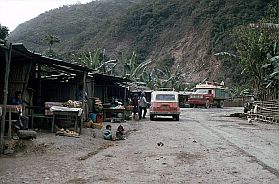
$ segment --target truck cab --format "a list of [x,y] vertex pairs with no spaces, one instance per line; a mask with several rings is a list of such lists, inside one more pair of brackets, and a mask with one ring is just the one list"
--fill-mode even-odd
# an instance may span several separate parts
[[214,96],[211,89],[196,89],[190,96],[190,97],[188,101],[190,105],[190,107],[199,106],[206,106],[204,107],[209,108],[211,105],[213,101],[214,97]]
[[190,107],[199,106],[204,106],[205,108],[209,108],[212,106],[217,106],[218,108],[222,108],[224,104],[224,100],[228,99],[229,98],[229,94],[228,89],[224,87],[224,85],[219,84],[215,82],[207,82],[204,84],[200,84],[196,85],[196,86],[193,93],[191,94],[189,99],[188,102],[190,105]]

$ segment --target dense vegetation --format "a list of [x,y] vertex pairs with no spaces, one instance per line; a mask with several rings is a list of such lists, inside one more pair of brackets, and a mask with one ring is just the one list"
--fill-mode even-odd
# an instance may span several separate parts
[[2,26],[0,23],[0,39],[5,40],[6,38],[9,34],[9,30],[6,26]]
[[[231,35],[233,29],[238,26],[256,22],[266,16],[269,3],[277,7],[276,0],[185,0],[143,0],[139,1],[125,0],[107,0],[103,1],[92,2],[85,5],[79,5],[65,6],[42,14],[36,18],[21,25],[11,34],[11,41],[23,42],[30,50],[35,50],[39,52],[44,52],[49,49],[49,45],[44,38],[48,35],[53,35],[58,37],[61,42],[51,45],[55,52],[59,53],[60,57],[69,58],[74,54],[78,55],[82,52],[93,52],[100,48],[103,54],[105,53],[107,58],[116,59],[123,58],[129,58],[134,50],[137,54],[137,62],[141,63],[150,59],[154,62],[150,64],[166,71],[163,66],[170,68],[172,74],[184,72],[186,76],[179,79],[188,82],[202,80],[207,77],[213,80],[223,80],[237,83],[246,82],[240,74],[241,70],[240,66],[234,63],[230,60],[219,60],[213,54],[223,51],[232,52],[236,52]],[[220,65],[217,72],[215,65]],[[178,64],[182,69],[177,69]]]

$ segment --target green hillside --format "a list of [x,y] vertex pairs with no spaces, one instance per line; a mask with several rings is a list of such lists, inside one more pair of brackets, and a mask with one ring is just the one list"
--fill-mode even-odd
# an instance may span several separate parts
[[[184,81],[199,81],[207,77],[216,80],[236,81],[240,80],[236,71],[238,71],[238,66],[230,63],[223,63],[213,56],[214,53],[222,51],[234,52],[234,49],[230,35],[233,28],[237,26],[255,22],[265,16],[269,4],[276,5],[276,0],[160,0],[108,0],[93,2],[83,5],[78,5],[66,6],[46,12],[35,18],[18,26],[15,31],[11,33],[10,40],[23,43],[31,50],[43,53],[49,47],[44,40],[44,36],[48,34],[57,36],[60,40],[60,43],[53,45],[55,51],[64,56],[83,51],[92,51],[98,48],[105,50],[106,54],[113,59],[119,57],[119,54],[130,55],[134,50],[137,54],[138,63],[140,63],[148,59],[154,60],[152,66],[167,66],[173,69],[178,65],[182,66],[186,76]],[[232,76],[229,71],[235,71]],[[226,68],[226,73],[222,72]]]

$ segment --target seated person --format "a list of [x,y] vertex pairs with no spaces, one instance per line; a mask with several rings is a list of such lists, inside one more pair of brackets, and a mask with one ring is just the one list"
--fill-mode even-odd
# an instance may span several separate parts
[[104,139],[107,140],[114,140],[116,139],[112,136],[111,129],[111,125],[107,125],[105,130],[104,131]]
[[125,140],[124,131],[124,127],[121,125],[119,125],[118,129],[117,127],[116,138],[118,140]]
[[15,126],[16,129],[28,129],[28,124],[29,118],[26,116],[22,115],[22,104],[23,106],[22,93],[20,91],[16,91],[15,94],[15,95],[12,99],[12,100],[11,104],[14,105],[18,105],[18,112],[14,118],[18,120]]

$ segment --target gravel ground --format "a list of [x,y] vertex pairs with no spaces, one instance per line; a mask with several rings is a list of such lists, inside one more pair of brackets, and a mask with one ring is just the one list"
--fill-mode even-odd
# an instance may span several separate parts
[[[49,133],[39,133],[37,139],[27,142],[28,147],[25,151],[12,156],[0,157],[0,183],[190,183],[260,183],[279,183],[279,139],[279,126],[274,124],[268,124],[257,122],[250,124],[246,120],[227,116],[232,113],[242,112],[242,108],[206,109],[192,109],[183,109],[179,123],[166,118],[155,121],[129,121],[122,124],[129,133],[127,139],[122,141],[106,141],[102,139],[102,130],[96,130],[86,129],[80,138],[56,136]],[[112,130],[116,129],[119,123],[112,123]]]

